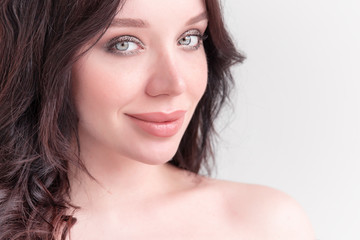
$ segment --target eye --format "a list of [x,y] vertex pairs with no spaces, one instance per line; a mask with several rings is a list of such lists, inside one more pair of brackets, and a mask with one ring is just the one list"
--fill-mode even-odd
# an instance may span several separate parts
[[200,40],[198,36],[192,35],[194,36],[186,36],[180,39],[179,41],[179,45],[193,46],[197,46],[198,45]]
[[195,50],[199,48],[204,40],[206,39],[206,36],[202,35],[200,31],[195,29],[193,29],[184,33],[178,41],[178,45],[188,50]]
[[131,51],[136,50],[138,46],[135,43],[127,41],[122,41],[124,42],[119,42],[114,45],[114,48],[119,51]]
[[138,38],[131,36],[121,36],[111,39],[106,45],[106,50],[110,52],[115,54],[124,55],[132,55],[137,54],[142,50],[144,49],[144,45]]

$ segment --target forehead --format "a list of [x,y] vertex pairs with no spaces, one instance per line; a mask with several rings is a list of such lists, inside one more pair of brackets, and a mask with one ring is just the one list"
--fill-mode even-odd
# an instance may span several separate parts
[[174,24],[178,23],[182,25],[187,22],[192,18],[206,12],[205,0],[127,0],[123,6],[120,10],[116,17],[117,18],[132,18],[141,19],[145,22],[151,24],[161,24],[165,25],[170,24]]

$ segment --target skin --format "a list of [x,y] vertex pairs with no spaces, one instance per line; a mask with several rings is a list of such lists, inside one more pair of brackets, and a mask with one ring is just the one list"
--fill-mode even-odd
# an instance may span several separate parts
[[[206,10],[205,3],[201,0],[184,0],[180,1],[158,0],[128,0],[115,19],[123,20],[116,20],[96,45],[76,62],[73,68],[73,93],[79,118],[80,157],[94,179],[74,168],[70,174],[71,192],[71,201],[81,208],[73,213],[77,220],[68,239],[82,240],[113,239],[253,239],[303,239],[314,239],[311,227],[304,213],[295,201],[281,192],[265,187],[210,179],[175,168],[165,163],[174,155],[195,108],[205,89],[207,78],[206,56],[199,35],[203,34],[207,26],[207,20],[202,13]],[[175,134],[169,137],[160,137],[152,135],[138,127],[126,114],[157,112],[168,113],[177,110],[186,110],[183,124]],[[182,40],[186,34],[191,40],[188,46]],[[136,37],[131,39],[122,37],[129,35]],[[115,45],[113,39],[121,37]],[[136,19],[135,23],[127,19]]]

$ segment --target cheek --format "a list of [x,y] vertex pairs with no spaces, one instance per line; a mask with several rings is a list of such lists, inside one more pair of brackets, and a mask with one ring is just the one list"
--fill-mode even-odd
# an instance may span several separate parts
[[99,58],[94,59],[90,57],[80,60],[74,64],[72,73],[73,89],[73,93],[77,109],[81,117],[83,112],[88,113],[95,114],[99,112],[104,112],[112,109],[114,110],[126,104],[138,94],[139,87],[135,86],[134,83],[132,73],[128,72],[125,73],[121,71],[122,68],[114,66],[114,64],[108,64]]
[[198,102],[204,93],[207,85],[208,73],[207,63],[205,55],[200,58],[195,63],[188,66],[187,67],[188,71],[187,72],[187,88],[189,92]]
[[[97,114],[107,115],[112,114],[123,107],[132,104],[136,105],[148,103],[148,98],[144,92],[146,88],[147,81],[147,77],[158,68],[152,59],[144,57],[132,58],[128,58],[124,61],[97,53],[92,56],[91,54],[82,58],[74,64],[72,73],[73,85],[73,93],[79,116],[85,118]],[[204,92],[207,84],[207,66],[206,57],[204,52],[190,53],[192,54],[182,52],[179,56],[177,66],[182,78],[186,81],[186,92],[183,97],[187,97],[187,101],[191,100],[193,104],[197,104]]]

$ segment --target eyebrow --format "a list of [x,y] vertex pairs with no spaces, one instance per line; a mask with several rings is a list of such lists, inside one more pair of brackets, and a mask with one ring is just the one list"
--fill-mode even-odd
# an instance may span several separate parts
[[206,11],[204,12],[203,12],[187,21],[186,24],[186,25],[190,25],[194,24],[203,20],[207,20],[208,19],[208,15]]
[[131,27],[144,28],[149,27],[149,24],[146,22],[140,19],[122,18],[116,18],[112,20],[111,26],[122,27]]
[[[126,18],[116,18],[112,20],[111,26],[122,27],[129,27],[142,28],[146,28],[150,26],[150,24],[149,23],[145,21],[140,19]],[[186,25],[191,25],[206,19],[208,18],[207,12],[205,11],[194,17],[193,17],[186,22]]]

